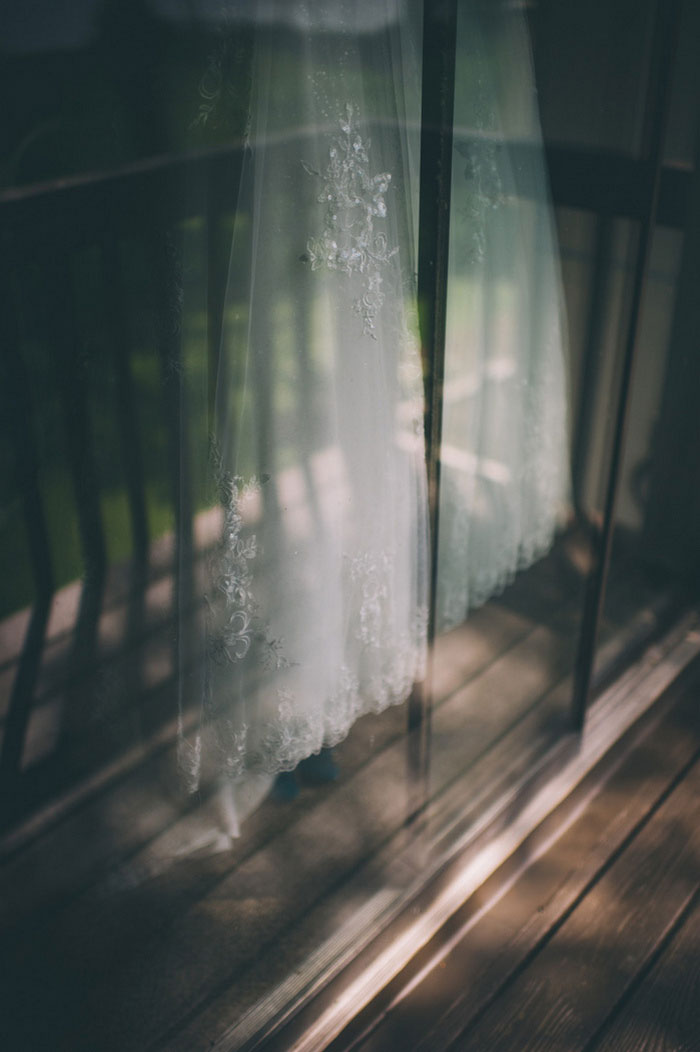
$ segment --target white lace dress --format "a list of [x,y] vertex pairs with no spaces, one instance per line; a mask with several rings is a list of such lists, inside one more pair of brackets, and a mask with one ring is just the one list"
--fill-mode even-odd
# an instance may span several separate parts
[[566,373],[566,333],[556,240],[548,193],[530,49],[524,17],[515,4],[473,1],[459,6],[442,447],[437,605],[437,623],[443,630],[463,621],[468,611],[504,588],[518,572],[550,549],[557,526],[564,521],[569,490]]
[[217,387],[212,470],[222,523],[221,539],[209,561],[201,710],[193,725],[185,697],[181,712],[180,762],[193,790],[208,763],[239,784],[294,768],[302,759],[344,738],[358,716],[404,701],[424,670],[427,614],[426,486],[422,429],[422,388],[415,308],[415,223],[419,116],[418,17],[397,0],[375,4],[369,26],[359,29],[353,3],[263,4],[258,13],[249,140],[234,234]]

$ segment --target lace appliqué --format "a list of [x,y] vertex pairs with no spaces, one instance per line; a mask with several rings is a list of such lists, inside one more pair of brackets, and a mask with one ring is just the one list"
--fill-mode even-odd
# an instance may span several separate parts
[[482,77],[478,77],[475,102],[477,115],[473,134],[469,142],[455,142],[455,149],[465,162],[463,172],[464,178],[468,185],[467,195],[460,194],[466,203],[459,209],[460,217],[471,231],[470,262],[478,264],[484,263],[486,256],[488,214],[499,208],[506,199],[503,189],[500,167],[502,144],[495,132],[490,130],[496,127],[496,115],[492,105],[487,100],[487,93]]
[[392,555],[388,552],[377,553],[368,551],[348,558],[350,581],[359,588],[360,596],[359,615],[356,622],[356,638],[366,646],[376,649],[382,645],[385,625],[385,607],[389,597],[389,584],[393,563]]
[[227,41],[223,36],[218,42],[217,48],[208,58],[205,72],[200,80],[199,91],[201,101],[196,118],[192,121],[190,127],[194,128],[205,125],[214,119],[221,100],[224,89],[224,78],[223,69],[227,54]]
[[206,60],[206,65],[198,85],[199,103],[196,117],[190,123],[190,130],[221,127],[229,130],[242,127],[250,118],[247,105],[247,83],[250,48],[231,14],[222,3],[217,22],[213,48]]
[[209,610],[207,633],[209,657],[216,663],[235,663],[244,659],[255,643],[263,667],[269,670],[288,668],[291,664],[284,654],[283,641],[271,637],[268,625],[260,617],[254,595],[252,565],[257,553],[257,539],[255,533],[244,530],[243,507],[246,501],[260,493],[262,486],[270,480],[268,475],[246,479],[232,475],[224,470],[219,452],[214,448],[212,455],[215,477],[224,514],[224,520],[221,540],[209,564],[210,578],[224,603],[217,605],[210,597],[206,597]]
[[197,733],[193,743],[185,736],[183,715],[181,711],[178,720],[177,763],[184,782],[186,791],[192,795],[199,789],[202,755],[202,738],[201,733]]
[[[283,641],[272,637],[268,625],[260,616],[255,598],[252,566],[257,554],[256,534],[245,529],[243,511],[244,503],[259,492],[270,476],[244,478],[225,472],[219,450],[213,444],[212,457],[215,480],[224,515],[221,538],[209,561],[209,576],[213,586],[213,594],[204,596],[207,607],[206,628],[207,657],[216,665],[235,665],[245,659],[254,648],[256,657],[267,671],[275,671],[292,667],[293,663],[285,656]],[[208,687],[205,693],[205,713],[217,722],[216,745],[224,768],[231,777],[237,777],[246,767],[248,744],[248,727],[244,724],[237,727],[231,719],[224,719]],[[191,742],[185,735],[182,711],[178,723],[178,764],[189,793],[196,792],[199,786],[202,762],[202,734],[200,728]]]
[[364,276],[364,292],[354,301],[353,308],[361,317],[364,334],[376,338],[374,331],[376,318],[384,302],[381,267],[397,253],[398,249],[389,247],[386,235],[375,229],[376,220],[387,218],[385,196],[391,184],[391,173],[371,174],[369,158],[370,140],[363,140],[356,127],[354,109],[348,104],[345,118],[340,121],[340,133],[332,142],[329,152],[329,163],[323,174],[302,161],[305,171],[323,181],[323,188],[316,200],[326,206],[324,231],[320,236],[308,240],[304,259],[315,270],[323,267],[348,274],[358,273]]
[[416,609],[410,629],[400,635],[394,646],[387,651],[385,663],[380,671],[369,680],[368,691],[371,698],[373,711],[380,712],[389,706],[404,701],[412,689],[414,684],[424,678],[426,669],[428,610],[422,606]]
[[[205,751],[211,750],[218,769],[233,781],[245,778],[248,772],[272,774],[294,769],[301,759],[342,741],[359,716],[403,702],[415,681],[424,675],[427,618],[422,606],[406,629],[398,632],[390,617],[394,558],[391,552],[360,551],[347,560],[346,574],[355,594],[354,634],[373,661],[361,677],[350,662],[339,667],[323,703],[309,705],[309,699],[301,693],[282,640],[272,638],[269,626],[261,615],[254,593],[258,547],[245,504],[261,491],[267,477],[246,479],[225,473],[215,449],[214,470],[224,517],[221,538],[208,564],[213,587],[207,601],[207,647],[210,670],[222,665],[224,690],[212,689],[212,679],[207,683],[200,726],[188,739],[182,715],[179,722],[178,761],[187,789],[193,793],[199,788]],[[229,669],[240,668],[252,691],[241,707],[236,689],[228,689]],[[260,680],[259,669],[263,668],[271,675]]]
[[241,502],[259,490],[260,482],[256,478],[248,481],[221,473],[220,482],[224,519],[222,538],[215,561],[216,569],[213,575],[216,587],[224,599],[224,617],[217,631],[208,633],[208,653],[215,662],[242,660],[249,651],[255,630],[256,604],[253,596],[251,563],[257,552],[256,534],[242,535],[243,519],[241,513]]

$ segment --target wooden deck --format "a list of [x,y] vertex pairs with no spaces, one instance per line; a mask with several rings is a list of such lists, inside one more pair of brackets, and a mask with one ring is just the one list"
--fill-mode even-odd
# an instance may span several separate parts
[[[216,1046],[222,1033],[229,1033],[225,1048],[242,1048],[265,1018],[296,998],[336,959],[353,954],[364,925],[369,933],[426,869],[426,861],[404,830],[410,806],[404,706],[361,720],[336,752],[341,774],[332,786],[305,786],[292,806],[267,799],[245,823],[239,841],[218,843],[217,797],[211,785],[194,801],[185,800],[174,783],[173,739],[165,734],[142,753],[103,769],[75,793],[57,801],[0,842],[0,961],[1,967],[0,1048],[106,1052],[192,1052]],[[436,664],[432,791],[438,822],[445,831],[477,819],[506,784],[540,762],[543,748],[560,738],[568,704],[578,599],[555,557],[518,581],[501,600],[476,612],[462,627],[439,641]],[[646,593],[618,592],[605,630],[613,652],[635,636]],[[399,1035],[412,1000],[403,998],[372,1038],[376,1048],[413,1048]],[[433,1049],[431,1024],[460,1010],[445,1000],[424,1003],[420,1013],[426,1049]],[[581,893],[577,878],[569,872],[571,895]],[[541,926],[554,907],[534,914]],[[487,932],[477,972],[483,974]],[[437,975],[460,974],[439,964]],[[460,987],[476,987],[466,972]],[[665,761],[682,753],[680,740]],[[421,1030],[409,1022],[411,1040]]]
[[698,661],[673,691],[672,705],[665,716],[624,758],[586,807],[489,907],[462,921],[456,918],[398,984],[392,998],[363,1036],[357,1023],[332,1044],[334,1050],[438,1052],[632,1052],[696,1052],[700,1047],[700,666]]

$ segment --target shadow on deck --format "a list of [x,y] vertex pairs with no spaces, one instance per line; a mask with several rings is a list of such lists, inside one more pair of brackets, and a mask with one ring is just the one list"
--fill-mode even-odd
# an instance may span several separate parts
[[[1,842],[0,903],[8,1010],[3,1018],[14,1048],[90,1049],[203,1048],[235,1020],[241,1021],[240,1042],[261,1022],[260,1011],[280,1010],[280,998],[292,999],[335,958],[351,952],[362,929],[373,930],[426,868],[425,839],[405,830],[415,791],[408,773],[405,705],[362,719],[335,752],[340,775],[331,785],[305,784],[293,804],[265,798],[232,843],[223,833],[219,788],[207,784],[196,799],[186,798],[175,776],[175,692],[168,552],[142,598],[140,636],[130,635],[130,599],[117,580],[99,623],[98,658],[76,674],[71,662],[71,591],[63,590],[51,629],[25,746],[24,764],[43,773],[36,783],[46,794],[41,808],[24,799],[27,812]],[[437,824],[446,831],[476,820],[509,781],[523,776],[566,729],[578,605],[576,581],[564,552],[556,550],[497,600],[473,614],[465,625],[440,639],[436,650],[431,786]],[[665,605],[649,606],[653,591],[643,581],[635,592],[627,576],[614,601],[606,630],[609,659],[628,652],[662,616]],[[90,706],[90,720],[76,727],[64,717],[79,696]],[[484,957],[490,945],[468,941]]]

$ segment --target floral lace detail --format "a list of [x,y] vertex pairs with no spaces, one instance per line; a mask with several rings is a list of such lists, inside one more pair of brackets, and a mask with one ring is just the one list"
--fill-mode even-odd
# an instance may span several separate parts
[[279,688],[275,691],[277,702],[276,717],[269,721],[259,742],[257,750],[253,749],[247,759],[247,764],[251,769],[268,770],[269,758],[274,757],[274,765],[270,773],[293,769],[300,760],[299,750],[301,742],[308,738],[308,730],[303,721],[295,715],[295,696],[290,690]]
[[[346,572],[357,593],[355,638],[372,656],[375,673],[360,677],[346,664],[341,665],[323,705],[309,707],[307,698],[300,696],[294,682],[294,663],[286,657],[283,641],[271,637],[269,627],[260,615],[254,594],[254,565],[258,550],[255,534],[245,522],[245,502],[260,491],[267,477],[246,479],[226,473],[215,450],[214,470],[224,515],[222,535],[209,564],[213,587],[208,603],[207,650],[211,665],[238,667],[245,663],[244,678],[261,668],[272,674],[267,687],[252,688],[270,692],[271,705],[264,720],[249,722],[244,705],[241,709],[228,690],[212,698],[211,682],[205,689],[205,701],[200,725],[192,736],[186,736],[182,714],[178,726],[178,762],[187,791],[194,794],[200,786],[205,743],[219,771],[232,781],[244,778],[248,772],[272,774],[294,769],[303,758],[342,741],[360,716],[404,701],[416,680],[424,676],[427,614],[422,607],[417,610],[412,623],[397,637],[392,631],[388,615],[391,596],[392,552],[361,551],[348,559]],[[291,678],[275,679],[275,674],[289,670]]]
[[[440,632],[460,624],[469,612],[505,590],[514,580],[517,573],[528,568],[550,551],[557,532],[565,521],[570,489],[567,441],[567,407],[564,395],[563,359],[560,352],[562,339],[557,306],[543,300],[542,311],[555,311],[549,321],[549,336],[535,347],[529,347],[529,377],[523,388],[521,413],[525,423],[518,434],[518,453],[507,465],[511,475],[506,485],[478,477],[469,479],[467,487],[457,473],[443,467],[441,486],[437,624]],[[472,516],[471,507],[481,504],[481,516]]]
[[391,182],[391,173],[371,174],[369,158],[370,140],[363,140],[356,126],[354,108],[348,104],[345,118],[340,120],[340,133],[332,142],[329,152],[329,163],[323,174],[302,161],[305,171],[323,181],[323,188],[316,200],[326,206],[324,231],[320,236],[309,239],[303,259],[311,264],[312,271],[323,267],[348,274],[357,273],[365,277],[364,292],[352,305],[362,319],[363,333],[376,339],[374,332],[375,320],[384,302],[381,267],[397,253],[398,249],[389,247],[385,233],[375,231],[375,221],[387,217],[385,197]]
[[291,663],[285,655],[283,641],[271,637],[268,625],[260,618],[254,594],[252,564],[257,554],[257,539],[254,533],[245,533],[242,509],[245,502],[259,492],[270,476],[254,477],[247,479],[229,474],[223,467],[220,454],[214,445],[212,455],[215,477],[224,514],[224,521],[221,540],[209,564],[210,577],[216,590],[223,598],[223,611],[207,596],[209,611],[207,634],[209,656],[216,663],[235,663],[244,659],[255,644],[263,667],[270,671],[291,667]]
[[[251,746],[245,759],[245,766],[236,768],[236,774],[241,774],[246,770],[275,774],[294,769],[300,761],[326,747],[334,747],[344,740],[359,717],[368,713],[380,713],[389,706],[404,703],[414,684],[425,674],[425,635],[414,636],[412,631],[387,653],[382,672],[363,684],[345,664],[339,668],[336,688],[326,701],[322,715],[318,712],[298,711],[295,695],[291,691],[278,689],[276,695],[278,703],[276,713],[265,725],[256,747]],[[418,616],[413,630],[421,631],[422,617]]]
[[[250,121],[250,111],[247,105],[245,82],[250,51],[249,46],[238,30],[231,14],[226,11],[226,5],[222,4],[218,18],[213,48],[206,60],[206,65],[198,85],[199,103],[196,116],[190,123],[190,130],[199,130],[220,126],[229,129],[244,126],[244,121]],[[249,130],[246,123],[244,140],[247,144]]]
[[[235,665],[243,661],[253,649],[262,667],[269,671],[291,668],[293,664],[285,655],[283,640],[272,638],[268,625],[260,616],[255,598],[252,566],[257,554],[257,535],[244,529],[243,505],[269,480],[269,476],[243,478],[226,472],[217,445],[212,443],[213,472],[224,517],[221,539],[209,561],[209,576],[213,586],[213,594],[204,596],[207,606],[206,631],[207,657],[216,665]],[[246,724],[236,727],[231,720],[222,718],[219,704],[213,699],[209,684],[205,691],[205,715],[216,721],[216,745],[227,774],[237,778],[247,767],[248,731]],[[178,764],[189,792],[196,792],[199,786],[202,760],[202,736],[201,728],[190,742],[185,735],[181,712],[178,724]]]
[[[428,609],[420,606],[415,612],[411,629],[400,638],[397,645],[387,654],[386,662],[378,673],[370,680],[369,691],[374,711],[380,712],[387,707],[402,702],[409,695],[415,683],[423,679],[426,672]],[[406,654],[414,654],[414,660],[406,662]]]
[[253,579],[250,565],[257,553],[256,535],[242,536],[243,519],[241,513],[241,502],[261,488],[257,477],[246,481],[237,476],[230,476],[220,470],[219,483],[224,513],[224,524],[222,538],[215,561],[216,569],[213,575],[218,590],[224,597],[224,618],[217,631],[209,634],[209,654],[215,662],[242,660],[250,650],[256,625],[256,607],[252,587]]
[[[338,684],[327,705],[327,727],[325,735],[324,744],[329,745],[336,744],[346,735],[340,732],[341,728],[350,727],[355,719],[358,708],[358,701],[360,690],[358,678],[350,670],[346,665],[342,665],[339,671]],[[330,728],[335,728],[340,735],[336,740],[333,732]]]
[[208,56],[206,68],[199,85],[199,92],[201,100],[196,118],[191,122],[191,128],[205,125],[213,119],[219,106],[224,88],[224,78],[223,69],[227,54],[227,40],[222,35],[214,52]]
[[[412,628],[387,652],[381,664],[382,671],[363,683],[345,664],[340,667],[335,687],[321,710],[300,710],[297,696],[288,689],[277,688],[274,692],[277,703],[265,723],[254,732],[245,722],[237,726],[229,719],[217,721],[214,731],[214,744],[220,771],[233,781],[242,778],[249,772],[273,775],[294,769],[302,759],[343,741],[359,717],[368,713],[380,713],[389,706],[404,703],[415,682],[424,677],[426,648],[424,611],[418,611]],[[202,734],[197,733],[194,746],[182,736],[178,748],[178,757],[188,790],[195,793],[199,786],[202,751]]]
[[366,646],[377,649],[382,643],[382,630],[385,620],[385,608],[389,595],[389,582],[394,559],[389,552],[376,553],[368,551],[348,558],[350,582],[359,586],[361,597],[359,615],[356,625],[356,638]]
[[496,127],[496,115],[492,105],[487,100],[487,93],[482,77],[478,77],[475,104],[477,116],[472,136],[467,142],[455,142],[455,150],[464,159],[463,175],[469,189],[465,197],[462,187],[459,191],[459,198],[466,201],[460,210],[462,220],[468,223],[472,231],[470,257],[472,263],[484,263],[486,253],[488,214],[502,205],[505,200],[499,163],[502,144],[496,134],[490,130]]
[[194,742],[190,742],[185,735],[183,717],[180,712],[178,722],[177,763],[185,784],[186,791],[191,794],[195,793],[199,787],[201,771],[202,751],[202,735],[198,732],[195,736]]
[[245,723],[236,731],[231,723],[230,725],[230,743],[225,756],[226,769],[230,777],[238,777],[245,768],[245,762],[247,750],[248,728]]

